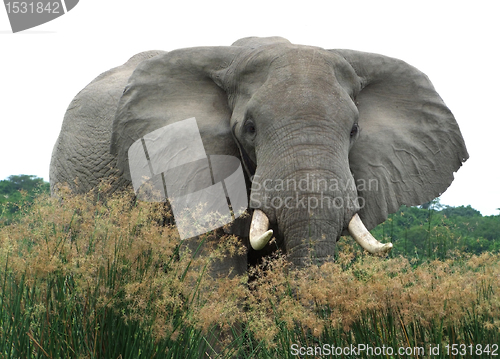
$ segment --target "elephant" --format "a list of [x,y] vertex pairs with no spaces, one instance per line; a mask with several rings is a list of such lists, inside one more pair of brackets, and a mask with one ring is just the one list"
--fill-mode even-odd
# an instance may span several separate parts
[[[100,75],[76,96],[67,109],[59,136],[53,150],[50,169],[51,192],[55,195],[58,184],[67,183],[74,192],[85,192],[97,187],[101,181],[113,177],[112,191],[132,187],[129,151],[132,145],[153,131],[195,117],[206,155],[232,156],[239,159],[248,190],[246,197],[251,216],[240,221],[234,232],[249,240],[248,253],[268,253],[277,248],[283,251],[292,265],[298,268],[333,260],[337,241],[341,235],[349,234],[371,253],[390,251],[392,244],[379,243],[368,231],[399,209],[401,205],[413,206],[428,202],[443,193],[454,179],[454,174],[469,157],[457,121],[425,74],[403,61],[378,54],[293,44],[282,37],[239,39],[230,46],[196,47],[169,51],[148,51],[134,56],[124,64]],[[246,271],[246,258],[239,258],[238,269]],[[272,249],[268,243],[271,237],[276,238]]]

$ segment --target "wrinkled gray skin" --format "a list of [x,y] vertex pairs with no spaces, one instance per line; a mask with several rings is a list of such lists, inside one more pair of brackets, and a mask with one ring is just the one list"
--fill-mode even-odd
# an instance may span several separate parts
[[[132,143],[153,130],[187,118],[196,117],[207,154],[233,155],[241,158],[248,178],[255,176],[249,196],[250,208],[261,208],[269,218],[279,245],[296,266],[325,262],[333,256],[336,242],[356,212],[370,230],[402,205],[419,205],[439,196],[452,182],[454,173],[468,157],[464,142],[455,119],[424,74],[402,61],[380,55],[347,50],[327,50],[317,47],[294,45],[281,38],[245,38],[227,47],[203,47],[182,49],[170,52],[150,52],[137,55],[123,65],[101,75],[78,94],[68,108],[59,138],[54,148],[50,172],[51,185],[66,182],[76,191],[84,192],[97,186],[100,180],[116,174],[115,190],[130,185],[127,151]],[[299,190],[278,183],[302,183],[335,183],[339,185]],[[221,264],[221,271],[235,265],[240,272],[246,270],[246,258],[236,258],[237,262]],[[324,204],[326,198],[337,198],[336,206]],[[344,186],[355,181],[359,188]],[[79,187],[73,184],[77,177]]]

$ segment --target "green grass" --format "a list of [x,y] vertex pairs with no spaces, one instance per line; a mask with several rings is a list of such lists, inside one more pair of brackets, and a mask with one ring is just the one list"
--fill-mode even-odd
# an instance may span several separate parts
[[[416,358],[451,358],[445,347],[466,350],[467,358],[494,358],[500,355],[500,348],[493,352],[491,345],[500,343],[500,255],[492,253],[476,255],[453,252],[440,259],[423,261],[401,257],[382,258],[366,255],[353,245],[349,238],[342,238],[336,262],[297,271],[288,267],[284,258],[278,255],[267,262],[264,268],[254,268],[253,281],[238,277],[213,279],[209,275],[210,265],[223,256],[234,255],[244,249],[235,237],[210,233],[202,237],[202,245],[190,249],[180,243],[175,229],[167,225],[170,216],[160,204],[136,203],[127,195],[117,195],[105,202],[93,202],[94,197],[63,195],[61,200],[40,196],[26,215],[16,222],[0,228],[0,358],[198,358],[205,354],[213,358],[309,358],[332,357],[318,350],[365,345],[375,348],[392,347],[395,354],[344,353],[341,358],[395,358],[398,348],[424,348],[424,355],[407,355]],[[440,346],[439,355],[429,355],[429,345]],[[479,344],[484,348],[489,344],[489,353],[475,354]],[[302,349],[303,355],[295,355]]]

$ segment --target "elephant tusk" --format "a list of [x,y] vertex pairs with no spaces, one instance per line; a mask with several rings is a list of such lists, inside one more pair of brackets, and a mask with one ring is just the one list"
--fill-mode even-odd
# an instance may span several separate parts
[[260,250],[264,248],[267,244],[271,238],[273,234],[273,230],[269,230],[269,220],[265,213],[259,209],[255,209],[253,213],[252,220],[250,228],[250,243],[253,249]]
[[350,234],[362,248],[373,254],[379,254],[388,253],[393,247],[392,243],[383,244],[373,237],[367,229],[360,218],[358,214],[355,214],[350,221],[348,226],[348,230]]

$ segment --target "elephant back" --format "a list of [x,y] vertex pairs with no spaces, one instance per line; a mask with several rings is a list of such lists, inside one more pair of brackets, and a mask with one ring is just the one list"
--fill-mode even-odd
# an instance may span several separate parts
[[127,180],[121,175],[116,167],[116,157],[110,153],[110,146],[112,126],[118,103],[130,76],[139,63],[164,52],[160,51],[150,51],[140,53],[132,57],[124,64],[102,73],[76,95],[67,109],[59,136],[53,149],[50,168],[50,179],[52,195],[57,191],[57,185],[67,184],[74,193],[85,193],[98,186],[101,182],[115,178],[113,189],[121,188],[128,185]]

